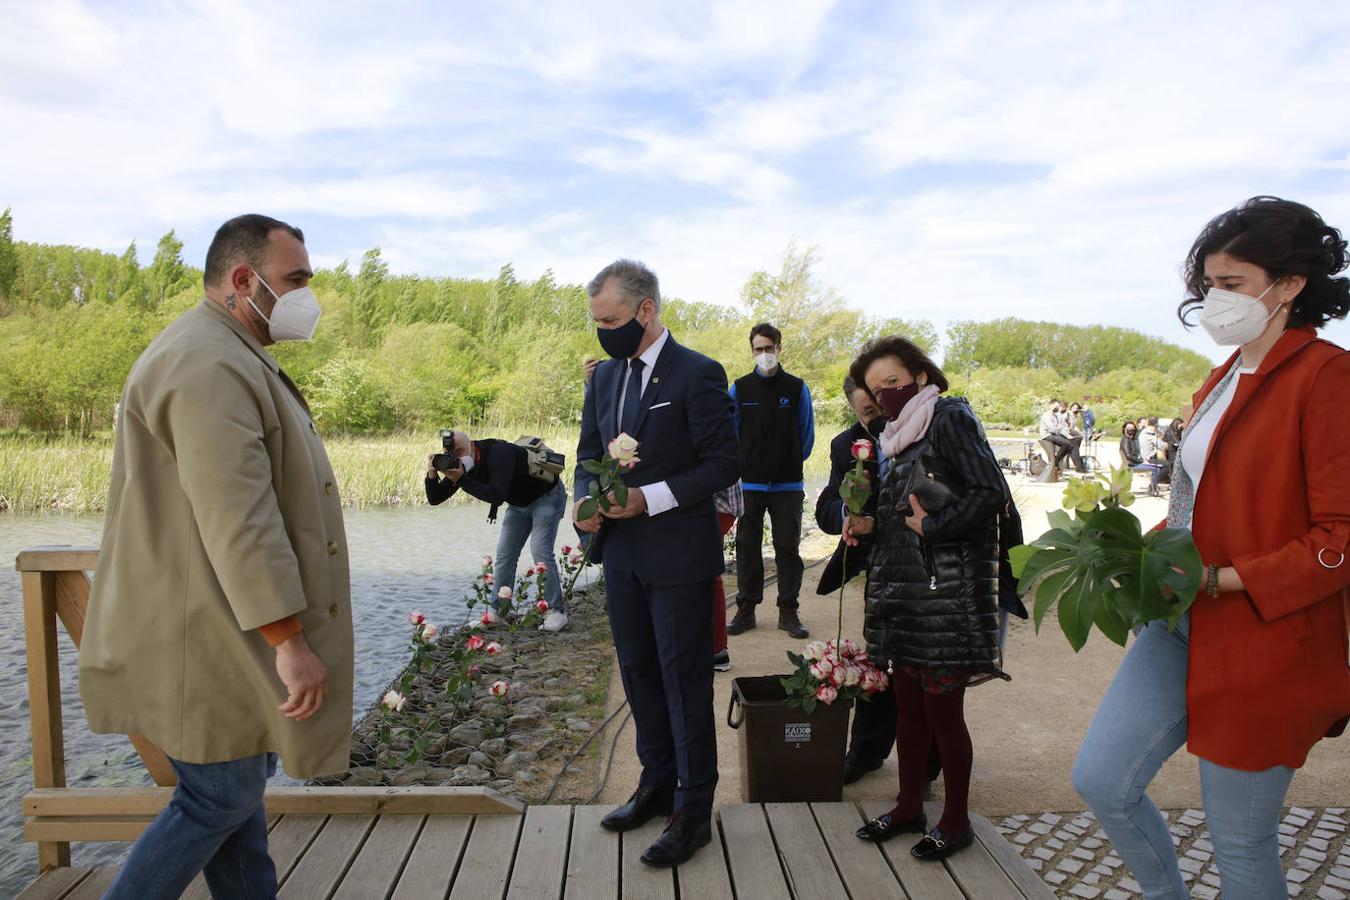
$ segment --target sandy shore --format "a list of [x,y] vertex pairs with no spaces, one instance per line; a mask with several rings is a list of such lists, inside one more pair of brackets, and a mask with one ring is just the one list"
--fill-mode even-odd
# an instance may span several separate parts
[[[1035,811],[1079,810],[1085,807],[1069,781],[1073,761],[1093,713],[1125,652],[1095,632],[1079,655],[1073,652],[1051,616],[1038,636],[1028,622],[1013,621],[1006,654],[1011,683],[994,682],[971,690],[967,700],[967,716],[975,746],[971,803],[973,809],[988,816]],[[732,670],[716,676],[715,697],[720,776],[717,804],[741,803],[737,733],[725,724],[733,677],[787,672],[786,650],[803,646],[775,628],[776,618],[771,594],[760,608],[759,628],[730,639]],[[1350,806],[1350,738],[1320,742],[1293,783],[1287,803],[1308,806]],[[1162,808],[1196,808],[1201,804],[1197,760],[1182,750],[1161,770],[1150,792]],[[620,736],[612,770],[599,803],[622,803],[635,787],[639,772],[630,723]],[[1029,537],[1046,529],[1046,512],[1057,507],[1063,486],[1019,482],[1013,486]],[[814,594],[820,567],[807,570],[800,615],[814,637],[833,637],[836,619],[835,599]],[[899,785],[894,753],[884,767],[845,789],[846,798],[893,798]],[[845,595],[844,636],[860,640],[862,627],[861,579],[854,579]],[[1132,508],[1147,525],[1165,517],[1165,501],[1141,497]],[[815,533],[802,548],[808,563],[831,552],[833,539]],[[610,710],[624,702],[616,665],[610,684]],[[734,593],[734,577],[728,579],[728,595]]]

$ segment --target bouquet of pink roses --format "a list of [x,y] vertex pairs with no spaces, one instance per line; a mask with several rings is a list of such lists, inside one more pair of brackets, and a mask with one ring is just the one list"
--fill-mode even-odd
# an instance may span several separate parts
[[780,678],[790,704],[798,705],[810,716],[818,703],[831,704],[839,699],[850,700],[861,698],[866,699],[888,687],[888,675],[872,662],[864,649],[858,647],[846,638],[838,645],[833,641],[813,641],[807,644],[805,655],[788,652],[788,656],[797,668],[791,676]]

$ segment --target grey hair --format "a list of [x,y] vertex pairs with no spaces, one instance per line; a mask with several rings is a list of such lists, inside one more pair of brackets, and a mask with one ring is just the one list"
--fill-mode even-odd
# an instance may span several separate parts
[[611,277],[617,280],[619,290],[628,305],[635,310],[647,297],[653,300],[656,312],[660,312],[661,302],[658,276],[642,262],[625,258],[621,258],[602,269],[587,285],[588,296],[595,297]]

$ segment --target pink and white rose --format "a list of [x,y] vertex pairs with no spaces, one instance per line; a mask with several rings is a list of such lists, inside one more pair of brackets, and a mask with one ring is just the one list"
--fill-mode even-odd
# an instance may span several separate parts
[[821,685],[816,692],[816,696],[817,700],[828,705],[838,698],[838,690],[834,686],[828,685]]
[[495,613],[490,610],[485,610],[481,617],[480,622],[483,627],[490,627],[498,623],[500,619]]
[[501,652],[501,648],[498,642],[493,641],[484,645],[483,650],[489,655],[496,655]]
[[546,600],[541,599],[534,604],[539,613],[546,613],[550,607]]
[[384,695],[381,701],[383,706],[393,712],[401,712],[407,702],[407,698],[398,691],[391,690]]
[[621,433],[608,444],[607,451],[608,455],[626,469],[630,469],[639,462],[636,452],[640,442],[626,433]]
[[805,650],[805,654],[809,659],[818,660],[824,658],[826,651],[826,645],[823,641],[817,640],[813,640],[806,645]]
[[466,640],[466,648],[470,651],[477,651],[483,648],[485,642],[483,637],[477,634],[473,634]]
[[495,697],[504,697],[508,694],[510,687],[509,682],[498,680],[493,682],[489,689],[489,693]]
[[408,613],[409,623],[415,625],[419,625],[425,622],[425,615],[419,611],[415,610]]
[[429,622],[425,622],[421,624],[420,636],[425,641],[430,641],[434,639],[438,633],[438,627],[434,624]]

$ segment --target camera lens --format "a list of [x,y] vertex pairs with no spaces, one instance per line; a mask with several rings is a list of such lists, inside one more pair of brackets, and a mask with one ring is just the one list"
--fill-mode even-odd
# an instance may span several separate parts
[[446,453],[435,454],[432,459],[432,467],[440,472],[450,471],[459,467],[459,462],[457,458],[450,454]]

